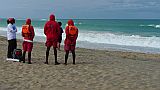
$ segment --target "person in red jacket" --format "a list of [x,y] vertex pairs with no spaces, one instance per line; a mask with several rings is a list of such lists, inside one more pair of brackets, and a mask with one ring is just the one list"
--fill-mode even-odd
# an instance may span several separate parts
[[65,57],[65,63],[63,64],[67,65],[67,61],[69,53],[70,50],[72,53],[73,60],[73,64],[75,64],[75,50],[76,42],[78,35],[78,29],[75,25],[74,27],[74,23],[73,20],[69,20],[68,23],[68,25],[65,30],[66,36],[66,38],[64,42],[64,48],[66,52]]
[[46,36],[46,43],[45,44],[47,48],[46,53],[46,60],[45,64],[48,64],[48,59],[49,55],[50,47],[53,46],[55,59],[55,65],[61,64],[57,61],[57,49],[56,49],[59,43],[58,42],[60,34],[60,28],[59,24],[55,21],[55,17],[52,13],[50,16],[50,20],[46,22],[45,26],[44,27],[44,33]]
[[[26,19],[26,24],[25,25],[29,27],[25,30],[24,32],[23,27],[22,25],[22,30],[23,44],[23,63],[25,63],[25,55],[28,50],[28,64],[31,64],[31,54],[33,46],[33,40],[35,35],[34,30],[34,28],[31,24],[31,19]],[[30,33],[25,33],[27,31]]]

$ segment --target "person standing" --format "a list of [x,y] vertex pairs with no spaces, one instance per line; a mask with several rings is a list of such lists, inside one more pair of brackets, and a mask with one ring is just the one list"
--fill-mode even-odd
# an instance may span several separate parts
[[62,40],[62,36],[63,30],[61,26],[63,25],[61,24],[63,23],[59,22],[58,23],[60,27],[60,36],[58,42],[59,40],[59,47],[58,48],[60,52],[60,45]]
[[55,65],[61,64],[57,61],[57,47],[59,46],[59,42],[58,42],[60,34],[60,27],[56,21],[55,22],[55,17],[52,13],[50,16],[50,20],[46,22],[46,23],[44,27],[44,33],[46,36],[46,43],[45,44],[47,48],[46,53],[46,60],[45,64],[48,64],[48,60],[50,48],[53,46],[54,52],[55,61]]
[[31,54],[33,46],[33,40],[35,35],[34,30],[34,28],[31,24],[31,19],[26,19],[26,24],[22,26],[22,30],[23,44],[23,57],[22,55],[23,59],[23,63],[25,63],[25,55],[27,51],[28,53],[28,64],[31,64]]
[[12,54],[13,54],[14,49],[18,48],[17,47],[16,35],[17,29],[15,25],[15,19],[13,18],[9,18],[7,21],[8,26],[7,27],[7,33],[8,47],[7,58],[13,58]]
[[67,61],[69,53],[70,50],[72,53],[73,60],[73,64],[75,64],[75,52],[76,42],[78,35],[78,29],[75,25],[74,27],[74,23],[73,20],[69,20],[68,23],[68,25],[65,30],[66,36],[66,38],[64,42],[64,48],[66,53],[65,56],[65,63],[63,64],[67,65]]

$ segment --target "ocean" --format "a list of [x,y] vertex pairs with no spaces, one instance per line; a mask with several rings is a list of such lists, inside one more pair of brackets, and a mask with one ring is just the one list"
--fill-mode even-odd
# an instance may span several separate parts
[[[76,26],[79,28],[79,35],[77,41],[77,47],[93,49],[108,50],[115,50],[130,51],[148,53],[160,53],[160,20],[158,19],[75,19],[74,21]],[[46,19],[42,19],[38,20],[34,19],[36,20],[32,20],[32,25],[34,26],[36,38],[33,40],[41,42],[45,42],[45,36],[43,32],[43,28],[45,23],[47,20]],[[6,19],[0,19],[0,35],[2,36],[6,36],[6,28],[7,26]],[[21,27],[25,22],[25,20],[21,19],[16,19],[16,25],[18,29],[17,36],[20,39],[22,39],[21,34],[20,36],[21,31]],[[58,19],[56,20],[62,22],[62,27],[64,30],[67,22],[67,19]],[[65,37],[65,36],[64,32],[63,35],[63,41]]]

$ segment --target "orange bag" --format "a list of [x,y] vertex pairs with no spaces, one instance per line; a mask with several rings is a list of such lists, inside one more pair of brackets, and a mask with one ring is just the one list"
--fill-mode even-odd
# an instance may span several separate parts
[[72,36],[76,35],[77,29],[77,27],[75,26],[69,26],[69,34]]
[[28,37],[31,33],[29,30],[29,25],[22,25],[22,35],[23,33],[24,37]]

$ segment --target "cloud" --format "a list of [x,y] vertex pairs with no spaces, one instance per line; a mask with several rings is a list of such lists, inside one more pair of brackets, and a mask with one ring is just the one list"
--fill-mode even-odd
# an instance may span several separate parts
[[58,17],[69,18],[75,16],[79,17],[80,18],[87,18],[85,17],[98,18],[104,17],[106,18],[114,16],[120,17],[117,15],[121,15],[122,17],[126,15],[128,15],[132,16],[133,14],[130,14],[134,12],[134,15],[136,18],[136,14],[138,18],[140,16],[137,14],[141,13],[142,15],[146,15],[146,13],[152,15],[153,17],[157,17],[158,15],[160,16],[157,12],[160,12],[160,1],[156,0],[44,0],[2,0],[0,4],[0,8],[1,16],[6,16],[11,13],[7,13],[11,11],[13,16],[24,17],[31,16],[35,18],[40,17],[44,18],[45,17],[49,17],[47,16],[51,13],[55,13],[57,16]]

